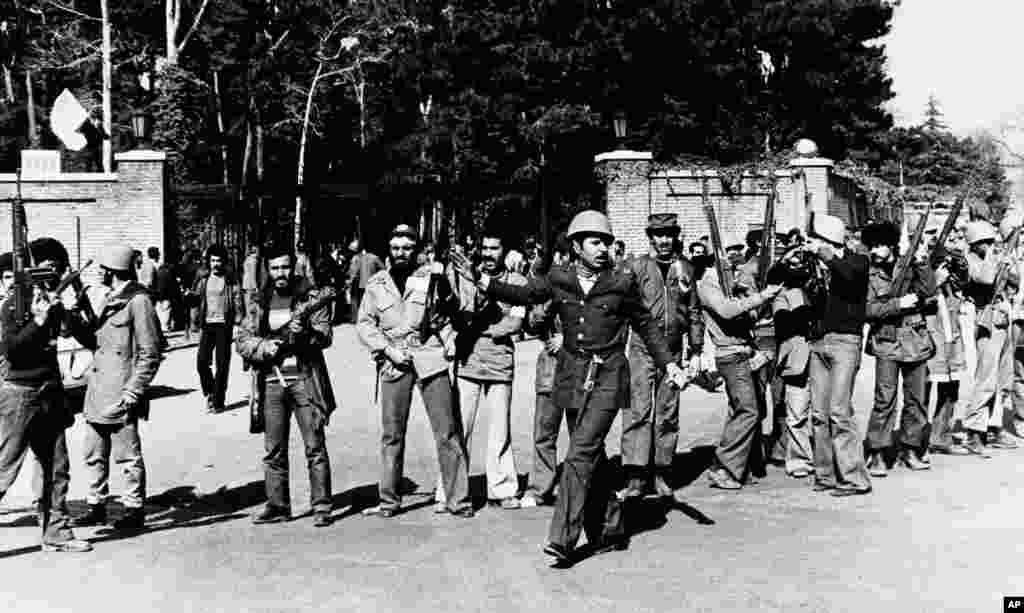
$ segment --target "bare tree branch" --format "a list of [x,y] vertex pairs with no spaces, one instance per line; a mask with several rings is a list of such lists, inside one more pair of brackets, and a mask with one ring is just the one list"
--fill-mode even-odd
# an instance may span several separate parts
[[103,20],[101,18],[89,15],[81,12],[71,7],[59,3],[53,0],[46,0],[46,3],[56,8],[75,15],[82,18],[99,22]]
[[197,12],[189,29],[178,46],[178,53],[181,54],[190,38],[196,30],[205,11],[209,3],[209,0],[203,0]]

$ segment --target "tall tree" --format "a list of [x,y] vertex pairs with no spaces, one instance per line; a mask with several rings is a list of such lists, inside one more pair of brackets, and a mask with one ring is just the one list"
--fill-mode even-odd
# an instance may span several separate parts
[[925,119],[923,123],[923,128],[933,132],[944,131],[948,131],[948,127],[943,121],[943,115],[937,99],[934,94],[930,94],[926,104],[925,115]]

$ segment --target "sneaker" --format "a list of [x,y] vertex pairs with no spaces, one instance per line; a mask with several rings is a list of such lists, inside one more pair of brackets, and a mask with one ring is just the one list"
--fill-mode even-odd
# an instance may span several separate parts
[[831,494],[832,497],[838,497],[836,498],[870,494],[872,487],[862,488],[850,488],[844,487],[842,488],[836,488]]
[[539,501],[537,497],[531,494],[524,494],[520,501],[520,508],[526,509],[531,508],[535,508],[542,505],[540,501]]
[[115,521],[112,527],[118,531],[136,531],[144,529],[144,519],[145,517],[143,508],[127,509],[121,519]]
[[979,456],[983,458],[990,458],[991,456],[985,449],[980,433],[974,432],[970,432],[967,442],[964,447],[968,452],[970,454]]
[[448,510],[452,516],[466,519],[475,517],[475,512],[471,505],[467,505],[454,509]]
[[900,455],[900,462],[906,467],[912,470],[917,471],[930,469],[930,465],[922,461],[913,450],[906,449]]
[[89,505],[89,510],[85,515],[78,517],[73,520],[74,526],[94,526],[105,525],[107,521],[107,514],[105,504],[97,504],[95,505]]
[[326,527],[333,523],[329,512],[314,512],[313,519],[313,525],[316,527]]
[[362,511],[362,515],[367,516],[374,516],[384,518],[392,518],[397,514],[398,510],[396,507],[387,506],[380,504]]
[[289,510],[278,508],[267,505],[260,513],[253,517],[253,524],[264,524],[285,522],[291,519]]
[[42,551],[47,552],[79,553],[92,551],[93,547],[88,541],[73,538],[68,540],[54,543],[42,543],[41,547]]
[[804,479],[811,475],[811,471],[805,468],[798,468],[789,473],[790,476],[797,479]]
[[949,455],[970,455],[971,452],[961,445],[955,443],[950,445],[932,445],[930,448],[930,454]]
[[501,499],[498,503],[502,509],[507,510],[515,510],[521,508],[521,504],[520,500],[514,497],[508,497]]
[[447,504],[443,501],[435,501],[433,505],[433,512],[436,514],[444,514],[448,512]]
[[1018,443],[1013,439],[1016,438],[1001,430],[994,434],[989,445],[990,447],[998,449],[1014,449],[1018,448]]

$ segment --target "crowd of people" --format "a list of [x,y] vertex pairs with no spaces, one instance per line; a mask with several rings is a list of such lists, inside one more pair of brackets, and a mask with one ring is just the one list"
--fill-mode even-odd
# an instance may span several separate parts
[[[820,213],[807,233],[797,228],[779,236],[781,258],[760,258],[761,232],[684,243],[676,214],[653,214],[648,221],[649,254],[628,255],[602,212],[583,211],[548,252],[532,239],[516,251],[502,227],[490,227],[441,253],[404,223],[391,232],[385,261],[354,241],[313,263],[304,248],[256,245],[234,264],[221,246],[188,252],[176,268],[161,262],[159,250],[111,246],[99,256],[108,295],[94,308],[79,286],[46,281],[21,294],[9,291],[0,311],[5,378],[0,391],[0,497],[12,483],[29,447],[40,464],[39,508],[45,548],[81,552],[92,546],[73,537],[65,505],[68,460],[64,435],[75,409],[58,410],[61,380],[52,339],[71,335],[95,353],[83,410],[88,427],[89,511],[74,524],[105,524],[110,455],[127,469],[126,513],[114,529],[137,530],[144,526],[145,470],[136,422],[147,415],[146,391],[159,365],[165,334],[177,325],[199,336],[197,368],[207,411],[223,412],[232,344],[253,378],[250,400],[264,436],[266,505],[253,519],[260,524],[290,520],[288,438],[293,414],[305,446],[315,526],[331,524],[331,474],[324,429],[336,404],[323,351],[333,342],[333,326],[351,322],[376,363],[382,461],[378,503],[363,514],[390,519],[401,511],[406,431],[414,388],[419,390],[434,434],[439,466],[434,512],[473,518],[468,475],[477,423],[487,422],[484,464],[489,502],[505,510],[555,505],[545,552],[562,569],[580,559],[579,536],[585,532],[590,554],[627,548],[630,502],[645,496],[678,497],[672,466],[680,431],[679,390],[694,382],[713,392],[723,385],[728,415],[707,476],[711,487],[740,491],[777,463],[792,478],[813,480],[813,490],[839,497],[864,495],[897,464],[914,471],[931,469],[931,454],[988,456],[991,449],[1015,448],[1018,423],[1024,412],[1024,321],[1017,246],[1022,217],[1011,210],[997,227],[982,219],[959,225],[938,245],[939,223],[930,224],[915,252],[901,258],[902,230],[891,222],[875,222],[851,232],[840,218]],[[527,334],[542,342],[536,365],[532,465],[525,491],[520,491],[511,431],[516,342]],[[852,391],[864,351],[875,358],[874,400],[865,441],[854,418]],[[33,262],[68,277],[67,253],[56,240],[40,239],[30,249]],[[613,476],[605,451],[605,437],[622,411],[622,479]],[[977,366],[964,414],[957,414],[968,343],[976,346]],[[556,443],[563,419],[571,436],[559,476]],[[11,260],[0,255],[6,285]]]

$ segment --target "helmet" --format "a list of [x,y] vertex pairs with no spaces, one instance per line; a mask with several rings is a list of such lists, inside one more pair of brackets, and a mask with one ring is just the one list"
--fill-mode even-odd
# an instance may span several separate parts
[[999,227],[999,233],[1004,240],[1008,239],[1014,230],[1024,225],[1024,217],[1017,209],[1011,209],[1005,213]]
[[721,246],[723,250],[727,250],[737,248],[745,249],[747,245],[744,235],[735,233],[725,233],[721,235],[722,244]]
[[134,257],[134,250],[130,246],[121,244],[104,246],[99,259],[99,265],[103,268],[114,271],[128,271],[132,270]]
[[829,242],[839,245],[844,245],[846,236],[846,227],[845,223],[841,218],[827,214],[815,214],[813,221],[813,226],[811,229],[811,233]]
[[986,221],[981,220],[968,223],[965,232],[966,240],[969,245],[988,240],[995,240],[996,236],[996,232],[992,225]]
[[570,223],[567,234],[570,239],[579,234],[590,233],[604,235],[610,238],[614,237],[610,222],[605,214],[595,210],[586,210],[577,214]]

